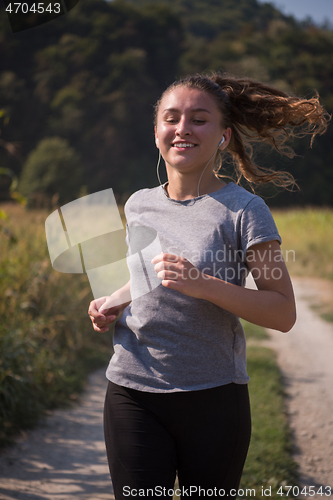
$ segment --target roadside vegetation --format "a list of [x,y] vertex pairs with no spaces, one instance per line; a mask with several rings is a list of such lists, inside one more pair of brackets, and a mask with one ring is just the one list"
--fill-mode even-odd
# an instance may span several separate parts
[[328,208],[308,207],[283,210],[272,210],[274,218],[282,239],[282,251],[289,271],[291,275],[321,278],[333,280],[333,208]]
[[87,374],[93,369],[106,364],[111,352],[111,337],[93,331],[87,312],[89,302],[93,299],[89,284],[85,275],[64,274],[55,271],[51,265],[46,243],[44,223],[48,213],[44,211],[26,211],[19,205],[2,206],[2,218],[0,222],[0,420],[0,446],[9,442],[10,437],[22,429],[34,426],[47,410],[65,404],[76,399],[79,392],[84,386]]
[[[281,210],[273,210],[273,215],[282,238],[282,250],[285,261],[289,271],[292,276],[298,276],[325,279],[333,281],[333,209],[328,207],[324,208],[308,207],[303,209],[301,208]],[[326,321],[333,322],[333,305],[329,296],[327,299],[315,304],[309,306]]]

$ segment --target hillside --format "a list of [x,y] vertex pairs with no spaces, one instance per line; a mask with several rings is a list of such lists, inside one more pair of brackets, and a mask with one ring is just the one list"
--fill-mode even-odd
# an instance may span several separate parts
[[199,0],[175,0],[171,2],[167,0],[132,0],[127,0],[132,4],[140,7],[151,4],[172,6],[172,10],[180,17],[187,31],[192,35],[196,37],[203,37],[208,40],[212,40],[222,32],[239,33],[250,25],[257,30],[264,30],[268,28],[270,22],[274,20],[281,20],[288,23],[291,26],[295,26],[296,22],[292,17],[284,15],[272,5],[268,3],[263,5],[256,0],[239,0],[236,4],[234,0],[209,0],[205,1]]
[[[254,0],[155,0],[149,3],[145,0],[82,0],[68,14],[36,28],[13,34],[2,7],[0,19],[0,128],[1,134],[0,165],[20,178],[19,190],[28,197],[36,189],[48,198],[60,191],[60,202],[76,198],[80,193],[97,191],[109,185],[123,201],[128,194],[141,187],[156,185],[155,170],[157,155],[153,139],[152,114],[154,103],[164,88],[176,78],[187,74],[212,70],[221,70],[270,82],[297,95],[310,96],[317,90],[329,112],[333,111],[333,31],[303,23],[284,15],[269,4],[261,4]],[[309,150],[309,141],[299,141],[293,145],[299,157],[286,161],[265,150],[257,152],[257,161],[291,171],[303,190],[297,194],[281,193],[268,201],[274,205],[295,203],[325,205],[332,204],[333,197],[332,150],[333,135],[331,126],[326,135],[316,139],[313,149]],[[67,191],[63,188],[68,168],[71,164],[72,184]],[[273,195],[273,190],[265,190],[263,196]],[[53,150],[59,153],[55,160]]]

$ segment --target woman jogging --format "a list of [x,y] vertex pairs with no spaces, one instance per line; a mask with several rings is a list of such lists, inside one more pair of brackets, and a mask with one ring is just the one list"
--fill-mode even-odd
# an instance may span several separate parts
[[[293,154],[284,144],[300,125],[305,125],[305,134],[323,134],[327,127],[327,115],[316,97],[308,100],[290,96],[267,84],[217,73],[209,77],[197,75],[175,82],[165,91],[155,107],[155,141],[166,167],[168,182],[155,188],[139,190],[131,196],[125,206],[128,229],[138,226],[151,227],[157,234],[163,251],[152,258],[147,273],[154,272],[161,285],[130,301],[139,274],[131,271],[131,281],[109,297],[103,297],[90,302],[89,313],[95,330],[102,332],[122,313],[115,326],[114,353],[107,371],[109,382],[105,404],[105,435],[108,458],[116,500],[138,496],[150,498],[171,498],[177,473],[181,498],[236,496],[250,440],[251,422],[247,382],[245,337],[239,318],[266,327],[288,332],[296,320],[293,289],[280,249],[281,239],[269,210],[261,198],[232,182],[227,183],[218,174],[225,151],[232,155],[238,178],[245,177],[251,184],[272,182],[285,187],[294,183],[292,175],[257,166],[251,159],[251,144],[262,140],[284,154]],[[252,271],[258,290],[244,289],[246,275]]]

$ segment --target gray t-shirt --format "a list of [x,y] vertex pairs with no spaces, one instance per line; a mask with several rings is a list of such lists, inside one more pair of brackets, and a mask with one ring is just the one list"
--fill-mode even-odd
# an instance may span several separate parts
[[[157,278],[150,261],[154,256],[154,251],[145,260],[145,275],[151,279],[150,293],[140,292],[139,280],[142,280],[142,259],[137,259],[141,273],[130,267],[131,283],[134,298],[115,326],[114,339],[114,352],[107,370],[107,378],[118,385],[149,392],[170,392],[206,389],[229,383],[246,384],[249,379],[246,369],[246,349],[244,332],[238,317],[206,300],[193,298],[154,282]],[[250,246],[258,243],[281,239],[269,209],[261,198],[231,182],[218,191],[192,199],[181,201],[169,198],[163,186],[138,191],[131,196],[124,207],[129,230],[134,226],[144,226],[156,231],[163,251],[183,256],[201,271],[243,287],[248,270],[245,261],[246,252]]]

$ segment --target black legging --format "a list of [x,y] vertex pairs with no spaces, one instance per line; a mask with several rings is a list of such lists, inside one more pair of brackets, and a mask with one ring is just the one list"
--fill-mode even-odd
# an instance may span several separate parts
[[229,496],[235,499],[248,449],[251,431],[250,407],[247,386],[233,383],[206,390],[166,393],[153,393],[124,388],[110,382],[106,395],[104,419],[105,437],[109,465],[116,500],[138,497],[155,498],[171,498],[177,471],[179,483],[179,490],[174,492],[178,497],[195,499],[207,496],[220,498]]

